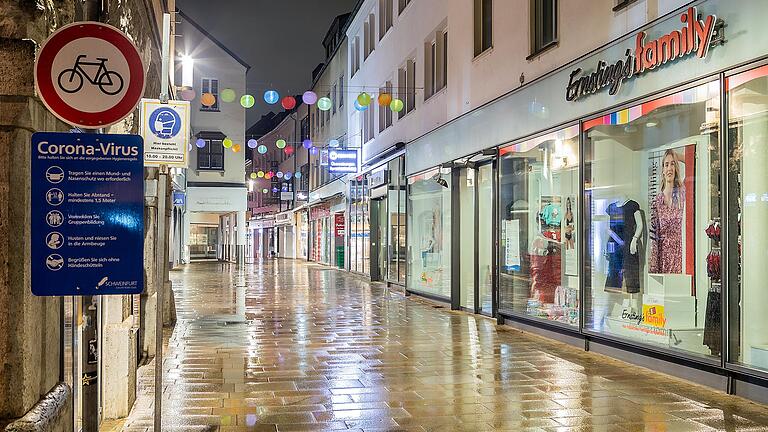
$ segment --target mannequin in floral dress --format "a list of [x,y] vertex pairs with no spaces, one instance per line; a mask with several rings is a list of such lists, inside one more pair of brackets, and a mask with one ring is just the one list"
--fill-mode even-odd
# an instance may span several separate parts
[[654,273],[682,273],[682,261],[683,251],[682,232],[684,221],[685,190],[679,167],[680,157],[671,149],[666,151],[662,160],[662,174],[661,189],[651,205],[651,250],[649,272]]

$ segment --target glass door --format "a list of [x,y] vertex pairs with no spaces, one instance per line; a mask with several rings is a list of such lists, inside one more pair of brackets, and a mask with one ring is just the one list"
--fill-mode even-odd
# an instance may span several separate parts
[[476,207],[477,223],[473,224],[477,229],[477,268],[478,277],[477,281],[478,299],[477,305],[478,312],[487,315],[493,315],[493,304],[492,300],[493,286],[493,260],[492,256],[493,244],[493,163],[490,161],[478,167],[476,177],[477,203]]
[[476,170],[472,168],[459,168],[459,183],[458,187],[459,201],[459,220],[458,231],[460,252],[459,269],[459,307],[469,311],[476,312],[475,300],[476,296],[476,259],[475,246],[477,221],[476,220]]

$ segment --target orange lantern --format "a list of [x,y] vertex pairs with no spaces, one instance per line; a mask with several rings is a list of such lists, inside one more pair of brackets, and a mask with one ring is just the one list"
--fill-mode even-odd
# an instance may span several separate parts
[[381,93],[378,97],[378,104],[381,106],[389,106],[392,100],[392,96],[390,94],[386,93]]
[[209,93],[205,93],[201,96],[200,100],[202,105],[208,107],[213,106],[216,102],[216,98],[213,94]]
[[234,144],[232,147],[232,151],[236,153],[238,153],[241,149],[241,145],[239,144]]

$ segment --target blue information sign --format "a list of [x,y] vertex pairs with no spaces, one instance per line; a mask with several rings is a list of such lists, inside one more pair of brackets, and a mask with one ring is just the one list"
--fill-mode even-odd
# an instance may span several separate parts
[[35,133],[32,138],[31,159],[31,235],[32,267],[31,284],[33,294],[40,296],[138,294],[143,291],[143,206],[144,200],[143,159],[143,140],[137,135],[74,134],[70,133]]
[[185,206],[186,202],[186,197],[185,192],[181,191],[173,191],[173,197],[172,202],[173,200],[173,205],[178,206]]

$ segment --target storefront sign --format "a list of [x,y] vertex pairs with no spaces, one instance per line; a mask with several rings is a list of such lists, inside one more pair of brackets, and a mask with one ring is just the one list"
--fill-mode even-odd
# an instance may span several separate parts
[[282,192],[281,191],[280,196],[281,201],[293,201],[293,192]]
[[158,166],[162,164],[178,167],[187,168],[188,164],[188,157],[190,114],[190,103],[185,101],[173,101],[164,104],[155,99],[142,99],[140,106],[141,119],[140,124],[140,134],[145,141],[144,158],[145,166]]
[[126,294],[140,294],[143,290],[144,264],[144,190],[141,136],[132,135],[77,134],[63,133],[35,133],[32,138],[31,153],[31,288],[34,295],[43,296]]
[[345,234],[345,219],[344,214],[338,213],[334,217],[334,227],[335,237],[343,237]]
[[649,305],[647,304],[643,304],[643,312],[642,319],[645,324],[652,327],[661,328],[666,328],[666,320],[663,305],[653,304]]
[[594,72],[587,74],[582,74],[582,68],[577,68],[571,72],[569,82],[566,89],[566,101],[573,101],[607,88],[610,95],[617,94],[625,80],[655,69],[660,66],[695,53],[698,58],[705,59],[719,24],[715,15],[708,15],[703,20],[699,19],[696,8],[692,7],[680,16],[680,20],[683,24],[682,28],[671,32],[651,41],[646,41],[646,31],[638,32],[635,38],[636,44],[633,54],[631,47],[626,50],[625,57],[609,65],[606,61],[599,60]]
[[321,218],[330,217],[330,205],[322,205],[320,206],[315,206],[310,209],[310,220],[316,220]]
[[329,163],[329,172],[334,173],[356,173],[358,170],[358,150],[331,150],[328,155]]

